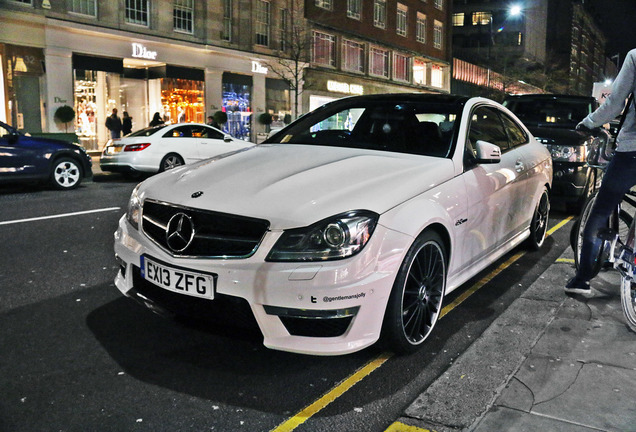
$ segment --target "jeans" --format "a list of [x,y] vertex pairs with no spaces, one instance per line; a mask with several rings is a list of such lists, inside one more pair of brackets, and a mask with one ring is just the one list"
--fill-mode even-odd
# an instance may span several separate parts
[[590,214],[584,230],[579,267],[576,275],[577,279],[588,281],[593,277],[592,270],[595,261],[603,244],[602,240],[597,237],[599,230],[607,226],[607,222],[612,212],[621,201],[623,197],[636,183],[636,152],[616,152],[609,164],[606,171],[595,202]]

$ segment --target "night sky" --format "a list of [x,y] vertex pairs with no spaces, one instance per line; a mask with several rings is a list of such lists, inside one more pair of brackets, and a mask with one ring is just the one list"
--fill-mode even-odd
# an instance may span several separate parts
[[621,63],[629,50],[636,48],[636,0],[587,0],[593,8],[597,21],[607,37],[606,53],[609,58],[619,52]]

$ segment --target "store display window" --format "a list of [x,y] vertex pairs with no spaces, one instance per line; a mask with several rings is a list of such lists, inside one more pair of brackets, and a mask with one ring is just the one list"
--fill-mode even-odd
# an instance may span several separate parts
[[291,107],[290,90],[289,85],[282,80],[278,79],[274,79],[266,78],[266,102],[267,112],[272,115],[272,124],[270,125],[271,129],[278,129],[283,127],[291,121]]
[[247,84],[226,82],[223,82],[223,111],[227,113],[228,121],[223,125],[223,130],[236,138],[247,140],[251,140],[251,123],[252,117],[251,96],[252,86]]
[[201,123],[205,123],[204,96],[204,83],[200,81],[172,78],[163,78],[161,81],[161,99],[164,121],[171,123],[192,122]]

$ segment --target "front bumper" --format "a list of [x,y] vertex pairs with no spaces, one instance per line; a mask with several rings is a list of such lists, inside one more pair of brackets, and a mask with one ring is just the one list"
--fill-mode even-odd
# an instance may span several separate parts
[[[346,354],[365,348],[378,340],[389,295],[398,269],[412,238],[378,225],[372,238],[360,254],[345,260],[308,263],[282,263],[266,262],[265,257],[280,235],[280,232],[268,232],[256,253],[247,259],[209,259],[175,258],[135,229],[122,217],[115,235],[115,252],[121,267],[115,279],[116,286],[124,294],[138,301],[156,312],[206,318],[237,309],[237,314],[227,318],[234,320],[239,315],[242,321],[255,322],[263,335],[265,346],[274,349],[314,355],[333,355]],[[140,274],[140,258],[143,254],[182,268],[218,275],[214,301],[170,292],[143,279]]]
[[594,169],[582,164],[559,162],[553,162],[553,176],[552,195],[559,198],[559,200],[569,202],[576,202],[584,198],[587,192],[588,180]]

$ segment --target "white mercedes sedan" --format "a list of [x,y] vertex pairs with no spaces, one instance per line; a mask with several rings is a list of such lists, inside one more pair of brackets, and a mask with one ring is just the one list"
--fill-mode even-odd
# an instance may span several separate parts
[[545,242],[553,168],[549,153],[511,112],[492,100],[445,95],[387,94],[345,98],[327,104],[302,117],[259,145],[171,170],[142,182],[133,192],[115,235],[115,253],[120,266],[115,282],[119,290],[155,312],[176,316],[211,317],[221,313],[234,319],[243,315],[256,322],[268,348],[315,355],[338,355],[358,351],[382,339],[398,353],[413,352],[422,346],[439,318],[444,296],[522,243],[536,250]]
[[118,139],[109,140],[103,149],[100,159],[100,170],[110,172],[118,172],[128,174],[137,174],[141,173],[152,174],[219,155],[228,152],[254,145],[255,144],[235,138],[217,129],[207,125],[195,123],[179,123],[145,128],[134,132]]

